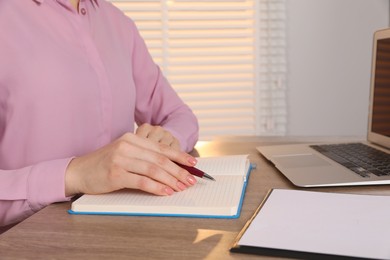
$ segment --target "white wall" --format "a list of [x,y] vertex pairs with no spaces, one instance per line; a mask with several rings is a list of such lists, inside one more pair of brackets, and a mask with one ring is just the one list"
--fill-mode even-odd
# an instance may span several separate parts
[[288,106],[289,120],[288,135],[341,135],[366,136],[367,113],[370,78],[372,35],[375,30],[388,27],[389,23],[389,0],[286,0],[287,6],[288,74]]

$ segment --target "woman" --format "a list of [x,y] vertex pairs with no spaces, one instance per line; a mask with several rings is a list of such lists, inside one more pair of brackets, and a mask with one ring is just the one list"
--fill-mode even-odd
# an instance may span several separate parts
[[[196,183],[195,178],[173,162],[177,162],[190,166],[196,165],[196,159],[187,153],[193,149],[198,137],[198,123],[193,113],[176,94],[152,60],[142,39],[133,22],[111,4],[103,0],[25,0],[23,1],[0,1],[0,203],[0,227],[19,222],[51,203],[68,200],[77,193],[99,194],[125,188],[139,189],[157,195],[169,195],[186,189]],[[134,123],[139,126],[135,132]]]

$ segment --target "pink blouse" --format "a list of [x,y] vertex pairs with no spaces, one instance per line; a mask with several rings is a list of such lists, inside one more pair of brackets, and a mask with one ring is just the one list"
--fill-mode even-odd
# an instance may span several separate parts
[[39,0],[13,1],[1,1],[0,10],[0,226],[11,224],[22,220],[51,203],[65,201],[64,180],[65,171],[71,158],[85,154],[107,144],[127,132],[134,132],[134,124],[148,123],[154,125],[161,125],[179,139],[183,150],[190,151],[196,143],[198,136],[198,123],[193,113],[177,95],[152,59],[132,20],[111,4],[103,0],[80,0],[79,13],[73,9],[67,0]]

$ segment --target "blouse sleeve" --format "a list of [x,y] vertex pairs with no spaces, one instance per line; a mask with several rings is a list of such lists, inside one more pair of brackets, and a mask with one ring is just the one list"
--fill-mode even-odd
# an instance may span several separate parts
[[152,125],[160,125],[173,134],[180,142],[182,150],[188,152],[192,150],[198,139],[198,132],[199,128],[197,118],[189,107],[185,104],[172,87],[162,73],[159,67],[155,64],[150,55],[144,42],[134,24],[132,22],[133,28],[133,48],[132,53],[133,77],[135,82],[137,95],[136,99],[135,118],[137,124],[140,125],[144,123],[148,123]]
[[35,165],[15,170],[0,170],[0,226],[9,225],[20,221],[30,216],[44,207],[52,203],[57,202],[66,201],[71,198],[65,196],[65,170],[71,158],[43,162]]

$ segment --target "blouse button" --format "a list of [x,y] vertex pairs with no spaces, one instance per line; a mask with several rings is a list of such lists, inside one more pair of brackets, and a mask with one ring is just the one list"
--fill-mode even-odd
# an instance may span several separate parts
[[82,15],[85,15],[86,13],[86,9],[85,8],[81,8],[80,12],[81,12]]

